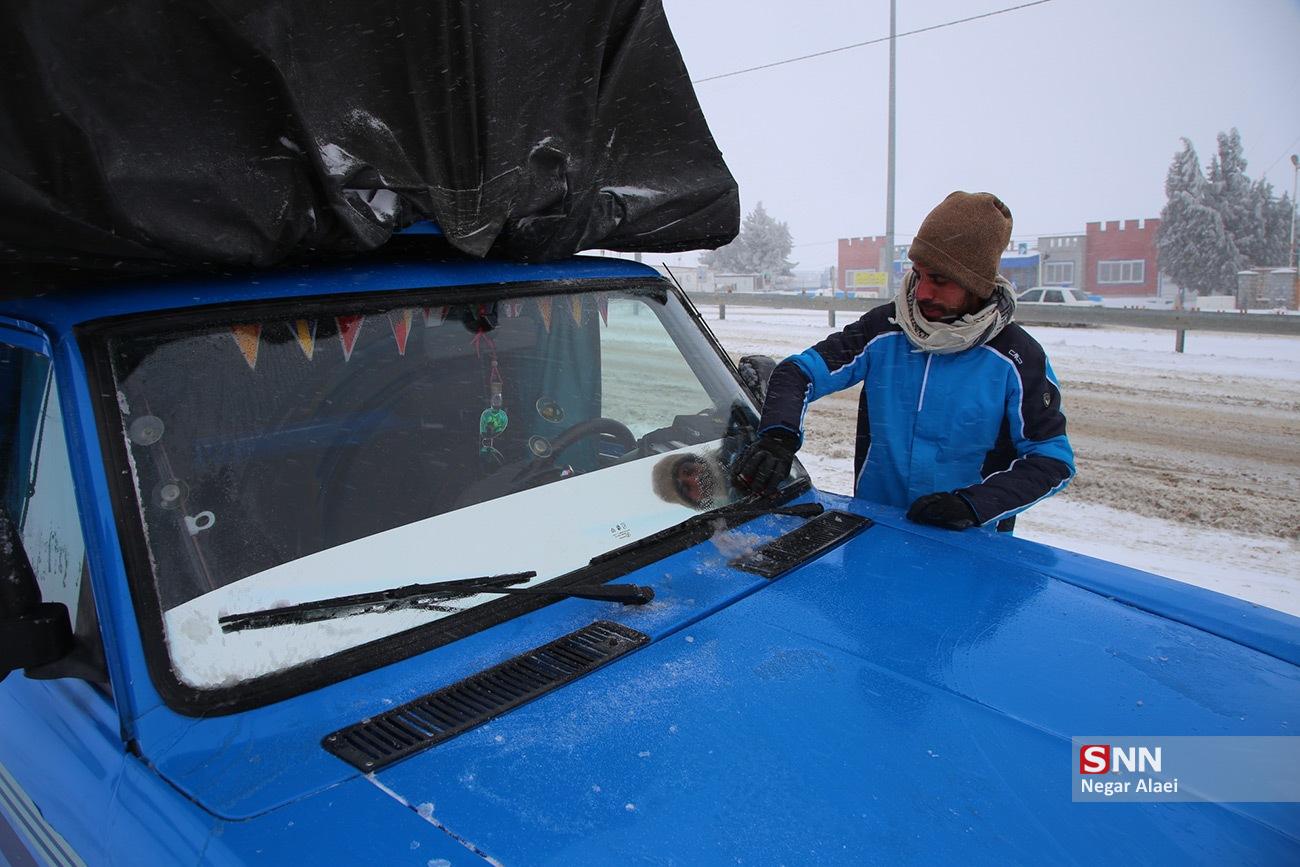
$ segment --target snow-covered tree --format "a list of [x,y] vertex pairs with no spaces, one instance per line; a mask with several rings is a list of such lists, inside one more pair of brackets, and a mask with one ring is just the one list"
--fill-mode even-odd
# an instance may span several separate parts
[[1259,207],[1263,215],[1264,231],[1264,243],[1250,263],[1266,266],[1290,265],[1290,236],[1294,205],[1289,196],[1284,194],[1280,199],[1273,199],[1272,185],[1263,179],[1255,183],[1255,193]]
[[1239,253],[1236,259],[1228,268],[1233,276],[1232,283],[1235,287],[1235,273],[1257,260],[1257,254],[1264,245],[1264,214],[1258,203],[1253,186],[1245,173],[1246,163],[1238,130],[1234,128],[1227,133],[1221,132],[1217,135],[1218,149],[1209,166],[1205,194],[1205,202],[1221,216],[1225,230]]
[[739,235],[733,242],[712,252],[701,255],[700,263],[720,271],[760,274],[769,280],[781,275],[789,274],[795,264],[787,259],[792,249],[792,239],[787,224],[770,217],[760,201],[753,210],[744,218]]
[[1193,146],[1186,138],[1173,160],[1166,181],[1167,199],[1157,240],[1160,268],[1180,285],[1201,292],[1234,294],[1237,286],[1237,272],[1248,267],[1285,265],[1289,260],[1289,233],[1293,204],[1287,196],[1274,200],[1272,186],[1266,181],[1251,182],[1245,171],[1247,165],[1237,129],[1217,135],[1217,150],[1208,167],[1208,176],[1203,175]]
[[1192,143],[1184,137],[1182,150],[1174,156],[1166,180],[1167,202],[1161,214],[1161,223],[1157,236],[1158,266],[1179,285],[1202,294],[1232,291],[1235,287],[1235,263],[1239,255],[1218,213],[1207,204],[1207,184]]

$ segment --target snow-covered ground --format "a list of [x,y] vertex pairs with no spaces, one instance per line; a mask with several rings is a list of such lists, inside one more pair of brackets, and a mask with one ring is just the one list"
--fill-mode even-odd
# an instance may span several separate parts
[[[1300,616],[1300,348],[1300,338],[1188,332],[1185,353],[1175,354],[1173,332],[1126,329],[1033,327],[1030,332],[1044,345],[1060,380],[1080,475],[1068,490],[1022,514],[1016,530],[1019,536],[1160,574]],[[757,352],[780,358],[806,348],[830,332],[825,312],[728,307],[725,321],[719,321],[716,306],[700,311],[733,357]],[[800,459],[821,488],[846,494],[852,487],[852,420],[857,397],[853,390],[822,400],[809,412],[807,442]],[[860,314],[839,313],[839,328]]]

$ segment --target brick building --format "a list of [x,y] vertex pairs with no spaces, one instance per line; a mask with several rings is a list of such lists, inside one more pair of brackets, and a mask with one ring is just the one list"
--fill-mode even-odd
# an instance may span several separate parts
[[1157,296],[1159,283],[1156,253],[1156,234],[1160,223],[1159,219],[1130,220],[1087,223],[1083,257],[1084,264],[1082,281],[1075,283],[1087,292],[1107,296]]

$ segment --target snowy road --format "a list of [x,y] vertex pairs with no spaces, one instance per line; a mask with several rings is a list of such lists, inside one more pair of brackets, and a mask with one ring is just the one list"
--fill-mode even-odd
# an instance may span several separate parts
[[[1045,346],[1060,380],[1080,475],[1065,492],[1022,515],[1017,535],[1161,574],[1300,615],[1300,338],[1188,332],[1185,354],[1173,353],[1173,332],[1118,329],[1030,327],[1030,332]],[[718,321],[716,306],[700,311],[733,357],[758,352],[779,358],[806,348],[829,332],[824,312],[728,307],[726,321]],[[850,390],[815,403],[807,418],[807,442],[801,457],[820,488],[848,493],[852,486],[852,432],[858,392]],[[840,313],[839,328],[858,314]]]

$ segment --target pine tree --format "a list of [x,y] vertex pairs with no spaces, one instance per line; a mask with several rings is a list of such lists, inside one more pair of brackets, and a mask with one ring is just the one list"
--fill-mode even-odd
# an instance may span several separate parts
[[1218,150],[1209,167],[1205,200],[1222,218],[1225,229],[1239,253],[1232,262],[1224,264],[1222,270],[1231,272],[1231,283],[1235,288],[1235,274],[1249,264],[1258,262],[1258,256],[1265,244],[1263,209],[1259,206],[1253,186],[1245,173],[1246,163],[1238,130],[1234,128],[1226,133],[1220,132],[1217,137]]
[[1186,138],[1181,151],[1175,155],[1166,180],[1167,200],[1157,241],[1160,268],[1181,286],[1201,292],[1236,294],[1237,272],[1249,267],[1274,267],[1288,264],[1291,217],[1294,204],[1287,196],[1274,200],[1272,186],[1265,179],[1253,183],[1245,173],[1247,164],[1237,129],[1217,135],[1217,150],[1208,167],[1208,175],[1202,175],[1194,148]]
[[1247,254],[1248,265],[1279,266],[1290,264],[1290,233],[1293,205],[1288,195],[1284,195],[1279,199],[1274,199],[1272,185],[1262,178],[1254,184],[1252,190],[1255,197],[1255,208],[1259,211],[1262,228],[1261,244],[1253,251]]
[[789,274],[795,264],[786,259],[792,250],[792,238],[786,223],[777,221],[769,215],[760,201],[753,210],[744,218],[739,236],[731,243],[714,251],[701,255],[700,263],[719,271],[733,271],[737,273],[759,274],[769,281],[778,276]]
[[1159,267],[1181,286],[1201,294],[1232,291],[1235,287],[1236,261],[1239,255],[1226,230],[1221,216],[1206,203],[1208,186],[1192,143],[1184,137],[1183,148],[1173,159],[1166,180],[1167,203],[1162,211],[1157,240]]

